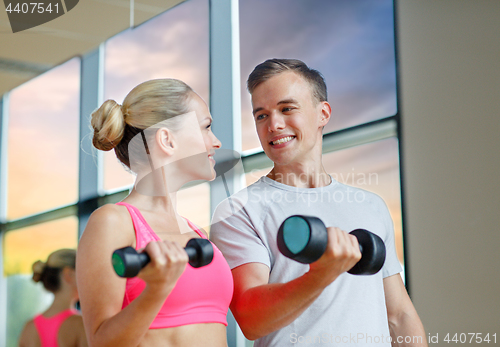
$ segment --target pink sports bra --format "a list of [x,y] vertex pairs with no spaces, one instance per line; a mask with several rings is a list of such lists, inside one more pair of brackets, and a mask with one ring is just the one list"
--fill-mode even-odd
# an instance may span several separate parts
[[63,322],[69,317],[77,313],[76,311],[69,309],[59,313],[53,317],[47,318],[40,314],[34,317],[33,321],[39,336],[41,344],[41,347],[58,347],[57,339],[58,335],[59,329]]
[[[232,274],[228,264],[219,249],[213,243],[214,255],[212,262],[204,267],[194,268],[188,264],[151,325],[149,329],[156,329],[173,327],[190,324],[207,323],[220,323],[228,326],[226,317],[233,292],[233,283]],[[136,249],[144,248],[149,242],[161,240],[147,223],[138,209],[130,204],[121,202],[117,204],[126,207],[131,215],[136,235]],[[131,303],[142,292],[146,285],[144,281],[136,277],[127,279],[122,309]],[[186,219],[190,227],[202,238],[206,238],[196,226]]]

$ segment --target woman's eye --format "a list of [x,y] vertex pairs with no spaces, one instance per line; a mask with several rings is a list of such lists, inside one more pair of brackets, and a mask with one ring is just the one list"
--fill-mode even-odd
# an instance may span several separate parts
[[206,129],[210,129],[212,124],[209,124],[206,128]]

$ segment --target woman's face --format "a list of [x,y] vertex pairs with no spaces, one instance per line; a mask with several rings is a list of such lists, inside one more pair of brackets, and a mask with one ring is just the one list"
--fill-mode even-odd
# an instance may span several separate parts
[[208,108],[205,102],[196,94],[192,92],[188,106],[190,112],[185,117],[184,124],[177,134],[177,138],[180,143],[180,147],[183,157],[181,165],[185,173],[196,179],[212,180],[216,177],[214,168],[215,162],[213,158],[216,149],[221,148],[221,143],[213,133],[211,129],[212,119]]
[[[144,137],[148,144],[148,151],[140,134],[135,136],[129,143],[129,153],[138,153],[144,157],[135,161],[130,156],[130,167],[133,171],[138,173],[136,188],[141,194],[153,196],[165,195],[165,191],[159,188],[164,186],[163,175],[168,181],[168,191],[173,192],[189,181],[200,180],[213,180],[217,176],[214,169],[215,163],[213,157],[216,149],[221,147],[221,143],[211,131],[212,118],[206,104],[194,91],[188,98],[187,113],[179,116],[175,119],[170,119],[159,123],[155,126],[144,130]],[[153,169],[156,174],[151,174],[151,165]],[[169,125],[173,120],[177,125]]]

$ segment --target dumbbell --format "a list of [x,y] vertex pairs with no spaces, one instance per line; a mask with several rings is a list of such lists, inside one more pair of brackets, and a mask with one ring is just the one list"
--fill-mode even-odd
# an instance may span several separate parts
[[[150,262],[150,258],[148,254],[144,252],[139,253],[132,247],[128,246],[114,251],[112,257],[112,264],[114,269],[118,276],[127,278],[136,277],[140,270]],[[213,246],[208,239],[194,238],[189,240],[184,249],[188,255],[189,259],[189,264],[193,267],[198,268],[210,264],[213,258]]]
[[[281,225],[278,231],[277,242],[278,248],[282,254],[301,263],[309,264],[319,259],[325,251],[328,240],[328,235],[327,230],[324,224],[319,218],[309,216],[295,215],[286,219]],[[377,273],[382,267],[385,261],[386,251],[383,240],[378,236],[364,229],[356,229],[349,233],[357,238],[362,256],[356,265],[347,272],[354,275],[369,275]]]

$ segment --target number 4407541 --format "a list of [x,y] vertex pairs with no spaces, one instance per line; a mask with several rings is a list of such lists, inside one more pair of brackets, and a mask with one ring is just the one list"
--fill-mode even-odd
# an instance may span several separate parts
[[52,4],[50,3],[45,7],[44,8],[45,3],[30,3],[24,2],[26,3],[17,3],[15,7],[13,9],[11,3],[9,3],[6,9],[6,12],[13,13],[11,12],[24,13],[42,13],[47,12],[52,13],[54,10],[57,14],[59,9],[58,6],[59,4],[56,2],[54,5],[54,9],[52,8]]
[[474,343],[478,344],[483,343],[492,343],[496,344],[496,333],[491,335],[488,333],[485,335],[481,333],[455,333],[453,336],[449,333],[445,335],[444,341],[448,343],[463,343],[463,344],[467,343],[469,344]]

